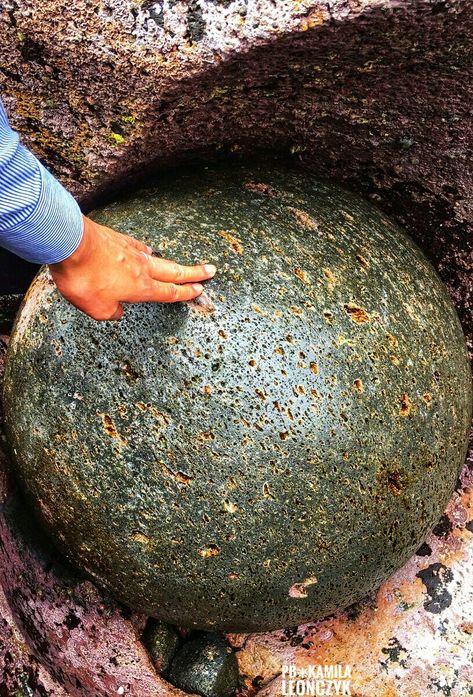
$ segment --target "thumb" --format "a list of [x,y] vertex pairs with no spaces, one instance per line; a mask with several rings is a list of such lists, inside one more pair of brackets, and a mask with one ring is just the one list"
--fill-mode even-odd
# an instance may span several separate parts
[[110,320],[117,320],[121,319],[124,313],[123,307],[121,303],[117,303],[117,305],[113,315],[108,318]]

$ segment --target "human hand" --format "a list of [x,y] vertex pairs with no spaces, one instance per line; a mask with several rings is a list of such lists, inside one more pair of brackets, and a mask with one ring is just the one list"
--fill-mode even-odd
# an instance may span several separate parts
[[136,239],[99,224],[83,215],[84,228],[82,240],[73,254],[61,262],[49,265],[49,269],[59,291],[70,303],[95,320],[118,320],[123,314],[122,302],[171,302],[192,300],[202,293],[203,287],[199,282],[213,277],[216,270],[214,265],[184,266],[170,260],[151,256],[151,249]]

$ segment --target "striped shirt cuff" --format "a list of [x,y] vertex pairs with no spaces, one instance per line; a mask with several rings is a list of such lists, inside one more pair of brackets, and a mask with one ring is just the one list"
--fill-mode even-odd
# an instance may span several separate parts
[[79,246],[83,233],[83,220],[81,211],[78,204],[69,192],[46,169],[38,160],[39,184],[39,195],[35,207],[28,216],[1,234],[1,245],[21,257],[31,262],[41,264],[50,264],[62,261],[71,255]]

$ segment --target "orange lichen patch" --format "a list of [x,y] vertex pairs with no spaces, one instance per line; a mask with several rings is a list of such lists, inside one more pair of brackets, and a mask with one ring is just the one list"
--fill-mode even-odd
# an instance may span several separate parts
[[243,251],[243,247],[240,241],[230,233],[223,230],[218,231],[218,235],[225,240],[229,244],[233,251],[241,255]]
[[[400,583],[392,578],[382,584],[377,594],[376,603],[363,608],[355,620],[351,620],[343,613],[324,621],[318,622],[305,634],[304,644],[311,642],[312,648],[304,648],[296,647],[292,661],[304,668],[314,663],[328,665],[339,664],[357,666],[353,688],[361,688],[355,692],[360,695],[382,694],[382,690],[386,688],[386,675],[379,672],[379,662],[372,663],[370,657],[379,655],[380,647],[388,646],[391,639],[403,623],[409,622],[411,613],[423,605],[424,587],[420,578],[411,578]],[[403,612],[398,611],[400,601],[410,608]],[[369,692],[362,691],[363,686],[369,684]]]
[[316,230],[318,227],[316,222],[308,213],[296,208],[292,207],[288,207],[288,210],[301,225],[310,229]]
[[432,395],[429,393],[424,393],[422,396],[422,400],[430,407],[432,403]]
[[210,395],[213,391],[214,388],[210,385],[207,384],[203,386],[202,390],[204,393],[205,394]]
[[317,375],[319,371],[318,366],[319,365],[315,362],[314,361],[310,362],[310,368],[311,372],[315,375]]
[[281,661],[278,655],[273,653],[269,647],[256,643],[247,642],[243,651],[237,651],[236,654],[238,661],[240,673],[253,679],[258,676],[266,682],[281,672]]
[[305,598],[308,594],[306,588],[317,583],[317,578],[314,576],[308,578],[301,582],[293,584],[289,590],[289,596],[293,598]]
[[351,302],[344,304],[344,308],[346,312],[349,316],[352,321],[358,324],[362,324],[370,321],[370,317],[368,313],[362,308]]
[[464,528],[455,528],[448,534],[439,550],[438,561],[449,568],[458,563],[467,562],[469,558],[469,550],[465,547],[470,541],[471,532]]
[[363,392],[364,389],[362,380],[359,378],[358,378],[354,380],[353,384],[356,390],[360,391],[358,392]]
[[408,416],[411,412],[413,407],[412,401],[410,399],[408,394],[404,393],[401,398],[401,406],[399,411],[399,415],[404,417]]
[[220,552],[220,548],[215,544],[211,544],[206,547],[199,550],[199,552],[198,552],[201,557],[206,558],[217,556]]
[[388,340],[388,341],[393,347],[397,347],[398,345],[398,341],[396,337],[389,333],[387,333],[386,336]]
[[369,263],[367,259],[360,254],[359,254],[355,256],[360,265],[365,268],[369,268]]
[[278,191],[269,185],[264,183],[258,182],[253,182],[251,181],[244,184],[244,188],[255,193],[259,193],[267,195],[272,197],[276,197],[280,195]]
[[302,281],[307,284],[310,282],[307,273],[303,270],[299,268],[294,268],[294,273],[298,279],[299,278]]

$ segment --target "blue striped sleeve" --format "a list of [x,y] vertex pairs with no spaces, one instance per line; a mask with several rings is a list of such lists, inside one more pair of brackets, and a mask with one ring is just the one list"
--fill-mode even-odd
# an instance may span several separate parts
[[0,246],[31,262],[41,264],[55,263],[64,260],[74,252],[82,239],[83,229],[83,219],[79,206],[73,197],[20,141],[18,134],[10,128],[6,112],[0,99]]

